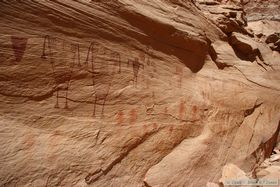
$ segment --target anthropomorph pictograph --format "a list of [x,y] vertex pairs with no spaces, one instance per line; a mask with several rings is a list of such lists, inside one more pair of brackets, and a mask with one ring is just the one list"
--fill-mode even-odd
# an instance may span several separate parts
[[142,62],[146,63],[146,65],[150,66],[151,64],[150,58],[151,54],[152,54],[149,46],[147,46],[143,54],[142,52],[139,56],[139,60]]
[[130,60],[129,59],[128,64],[132,63],[133,72],[134,76],[133,82],[135,86],[137,86],[138,76],[140,68],[141,66],[144,70],[144,65],[139,62],[139,58],[135,57],[135,58],[134,60]]
[[119,110],[116,115],[116,120],[118,125],[120,125],[124,123],[125,118],[124,114],[122,110]]
[[[80,55],[79,44],[71,44],[71,51],[73,54],[71,61],[69,65],[69,70],[65,76],[66,85],[67,86],[62,89],[65,90],[65,103],[64,108],[67,109],[69,108],[68,101],[69,87],[70,89],[71,84],[71,80],[73,76],[75,66],[77,65],[79,67],[81,66],[80,61]],[[55,108],[59,108],[59,104],[58,99],[60,98],[59,94],[60,88],[58,87],[56,91],[56,101]]]
[[28,39],[23,37],[11,36],[12,47],[14,51],[15,59],[16,62],[20,62],[21,61],[23,56],[26,49]]
[[[52,69],[52,73],[54,81],[56,82],[56,78],[54,74],[55,71],[54,64],[55,63],[53,55],[53,50],[52,48],[54,44],[55,40],[56,39],[52,38],[48,35],[47,34],[44,38],[43,47],[41,58],[44,60],[46,60],[48,59],[51,65]],[[57,87],[56,94],[56,101],[55,108],[59,108],[58,102],[59,92],[58,88]]]
[[93,113],[93,117],[96,117],[96,113],[98,113],[96,111],[97,105],[101,105],[102,106],[101,111],[101,117],[104,117],[104,113],[106,101],[109,95],[111,86],[112,86],[112,84],[113,76],[112,79],[109,84],[105,85],[104,83],[105,88],[99,89],[101,90],[96,90],[95,93]]
[[88,50],[87,55],[85,63],[85,64],[87,68],[89,63],[91,64],[92,74],[93,72],[94,64],[93,66],[94,61],[94,44],[95,43],[91,42],[88,48]]
[[130,124],[132,124],[136,122],[137,118],[137,110],[135,109],[131,109],[130,112],[130,119],[129,120]]
[[186,106],[186,101],[182,99],[180,100],[179,109],[179,119],[182,120],[185,118],[186,108],[185,104]]
[[[42,59],[46,59],[48,55],[49,53],[51,56],[52,52],[51,54],[50,38],[49,35],[46,35],[44,38],[43,49],[41,57]],[[47,53],[48,51],[48,54]]]
[[192,106],[192,116],[195,121],[197,115],[198,109],[196,105]]
[[76,62],[77,62],[78,67],[79,67],[81,66],[80,61],[80,48],[79,44],[71,44],[71,50],[74,54],[72,60],[72,64],[70,64],[70,70],[69,74],[70,73],[68,77],[67,78],[67,83],[65,97],[65,104],[64,108],[67,109],[69,108],[68,103],[68,94],[71,83],[71,80],[73,75]]
[[95,82],[94,77],[96,72],[95,71],[95,59],[97,58],[98,48],[96,48],[96,44],[93,42],[91,42],[88,48],[87,56],[84,64],[85,64],[86,67],[88,72],[91,74],[92,82],[93,87],[95,84]]
[[51,59],[51,63],[53,60],[54,51],[53,49],[55,46],[55,42],[58,40],[54,37],[50,37],[49,35],[46,35],[44,38],[43,49],[41,57],[43,59],[47,59],[49,57]]
[[52,67],[53,72],[54,74],[54,63],[53,50],[52,48],[54,44],[55,40],[55,38],[53,38],[48,35],[47,34],[44,38],[43,49],[41,57],[43,59],[49,59],[50,62]]
[[55,130],[51,135],[50,133],[48,139],[47,137],[47,142],[45,142],[47,147],[46,154],[47,154],[46,156],[47,164],[51,165],[56,163],[55,162],[57,161],[59,154],[57,154],[58,151],[56,150],[58,149],[57,146],[59,143],[62,143],[62,132],[58,130]]
[[[100,105],[101,105],[101,115],[102,119],[104,117],[105,105],[109,95],[111,87],[113,83],[115,74],[113,73],[112,74],[104,75],[110,77],[109,79],[105,79],[109,81],[103,82],[101,85],[99,81],[98,88],[98,89],[96,88],[97,84],[96,84],[93,79],[93,90],[95,97],[94,95],[93,110],[93,117],[96,117],[97,113],[97,106]],[[100,54],[105,56],[109,53],[110,54],[107,48],[99,48],[98,51],[100,51]],[[92,63],[92,73],[94,73],[94,66]],[[120,56],[115,53],[113,53],[113,58],[115,54],[117,58],[118,56]],[[103,67],[105,71],[107,69]],[[94,75],[92,77],[94,80]],[[114,66],[113,66],[114,68],[116,67]],[[112,71],[114,72],[115,70]]]

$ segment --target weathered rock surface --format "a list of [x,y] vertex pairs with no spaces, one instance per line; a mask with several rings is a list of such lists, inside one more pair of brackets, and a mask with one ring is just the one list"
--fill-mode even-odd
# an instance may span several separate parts
[[[247,25],[247,21],[245,17],[244,12],[241,6],[238,6],[238,4],[229,4],[221,2],[215,1],[205,1],[201,0],[196,2],[197,6],[202,10],[206,17],[210,18],[224,33],[228,35],[235,31],[236,32],[248,33],[244,27],[245,26]],[[209,3],[211,2],[216,2],[214,3]]]
[[231,163],[247,173],[253,172],[264,160],[270,156],[278,138],[280,115],[280,53],[273,50],[261,39],[247,30],[247,18],[240,2],[223,1],[161,0],[148,1],[130,0],[87,1],[61,0],[50,1],[44,0],[32,1],[0,1],[0,25],[1,29],[0,44],[0,166],[0,186],[139,186],[177,186],[200,187],[215,185],[221,177],[224,166]]
[[227,185],[234,186],[241,186],[241,185],[244,187],[246,186],[241,184],[238,185],[233,185],[236,180],[236,184],[239,181],[244,181],[249,180],[249,178],[244,171],[243,171],[235,165],[233,164],[228,164],[224,166],[222,173],[222,178],[220,180],[221,184],[222,182],[224,186],[229,186]]
[[280,5],[278,0],[243,0],[242,4],[244,5],[244,8],[247,14],[247,17],[249,21],[270,20],[280,21],[280,13],[279,8],[280,10]]
[[248,28],[253,30],[253,32],[257,35],[263,36],[262,35],[268,36],[275,33],[276,32],[280,30],[280,22],[278,21],[264,20],[260,20],[262,21],[256,21],[248,22]]
[[267,45],[268,43],[271,49],[276,51],[280,51],[280,31],[279,33],[275,33],[268,36],[267,37],[265,43],[266,41]]

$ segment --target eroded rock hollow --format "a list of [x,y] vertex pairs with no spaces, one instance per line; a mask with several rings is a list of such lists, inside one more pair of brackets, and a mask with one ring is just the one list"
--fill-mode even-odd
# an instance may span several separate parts
[[172,186],[200,187],[222,184],[227,168],[233,172],[241,170],[250,178],[261,178],[267,175],[259,172],[264,161],[271,156],[279,141],[280,101],[280,42],[279,1],[274,1],[268,6],[263,7],[263,1],[189,0],[151,0],[147,1],[133,0],[40,0],[12,1],[2,0],[0,4],[0,139],[0,186],[75,186],[79,187],[96,186],[149,186],[153,187]]

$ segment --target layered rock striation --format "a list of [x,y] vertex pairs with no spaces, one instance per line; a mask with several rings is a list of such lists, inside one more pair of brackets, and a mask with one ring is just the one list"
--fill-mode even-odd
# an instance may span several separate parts
[[1,33],[0,38],[0,129],[1,136],[0,169],[0,186],[188,186],[198,187],[219,182],[224,168],[227,164],[233,164],[248,173],[255,173],[259,165],[271,155],[279,134],[280,108],[280,82],[279,51],[273,49],[265,42],[265,38],[258,37],[254,29],[248,29],[246,11],[238,2],[215,1],[167,0],[144,1],[132,0],[102,1],[35,0],[31,1],[1,1],[0,20]]

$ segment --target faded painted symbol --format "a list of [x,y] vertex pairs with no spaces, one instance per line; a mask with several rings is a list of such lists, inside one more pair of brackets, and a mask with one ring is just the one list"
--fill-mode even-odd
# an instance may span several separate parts
[[192,111],[193,119],[196,119],[196,117],[198,110],[198,108],[195,104],[192,108]]
[[151,64],[150,57],[152,54],[152,53],[149,46],[147,46],[145,50],[145,53],[141,53],[139,56],[139,58],[141,61],[146,63],[146,65],[150,66]]
[[134,80],[133,84],[134,82],[135,87],[137,87],[138,76],[140,68],[141,66],[144,70],[144,65],[140,63],[138,58],[135,58],[135,59],[131,61],[132,60],[128,61],[128,65],[130,63],[132,63],[132,65],[134,77],[133,82]]
[[132,124],[136,122],[137,118],[137,110],[135,109],[131,109],[130,114],[130,123]]
[[47,59],[48,55],[49,57],[50,55],[51,63],[53,63],[53,59],[52,57],[53,53],[52,49],[52,45],[55,41],[55,39],[50,37],[51,36],[47,35],[44,37],[43,50],[41,57],[43,59]]
[[122,125],[120,124],[124,123],[124,114],[122,110],[119,110],[116,116],[116,120],[118,125]]
[[54,62],[53,53],[52,46],[55,41],[55,39],[50,37],[51,36],[47,35],[44,38],[43,49],[41,57],[43,59],[47,59],[49,57],[50,62],[52,66],[53,74],[54,72]]
[[23,56],[26,49],[28,39],[23,37],[21,37],[11,36],[11,40],[13,49],[14,50],[15,60],[16,62],[20,62],[21,61]]
[[49,164],[53,164],[56,160],[57,162],[58,156],[60,154],[57,154],[58,150],[54,149],[58,146],[57,145],[61,144],[61,140],[62,134],[59,130],[55,130],[54,133],[49,136],[47,144],[47,149],[46,153],[48,154],[47,157],[47,161]]
[[[96,105],[102,105],[101,114],[102,119],[104,117],[104,113],[106,101],[109,94],[112,82],[110,82],[109,85],[106,85],[106,88],[105,88],[99,93],[96,92],[95,97],[94,106],[93,113],[93,117],[97,116],[96,115]],[[97,101],[101,101],[103,103],[101,103]]]
[[93,72],[93,68],[94,64],[93,66],[94,60],[94,44],[92,41],[89,47],[88,46],[88,51],[85,63],[85,64],[87,67],[90,60],[92,66],[92,70]]
[[47,51],[46,53],[47,48],[50,54],[51,53],[50,40],[49,38],[51,38],[47,35],[44,37],[43,50],[41,57],[42,59],[46,59],[47,57],[47,53],[46,55]]
[[[65,98],[65,103],[64,108],[67,109],[69,108],[68,102],[69,98],[68,98],[70,86],[71,86],[71,81],[73,77],[75,65],[77,64],[77,66],[81,66],[80,61],[80,57],[79,44],[71,44],[71,51],[73,54],[72,58],[72,62],[69,65],[69,70],[65,76],[64,78],[66,82],[66,86],[65,86],[62,88],[58,87],[56,91],[56,101],[55,108],[59,108],[59,101],[58,103],[59,98]],[[65,97],[59,96],[59,91],[61,90],[65,90]]]
[[179,119],[182,120],[185,118],[186,108],[185,106],[186,102],[185,100],[181,99],[179,107]]
[[70,74],[67,81],[67,84],[65,96],[65,104],[64,108],[67,109],[69,108],[68,103],[68,97],[69,89],[71,85],[71,81],[74,71],[75,62],[77,61],[77,65],[80,67],[81,66],[80,61],[80,49],[79,44],[72,44],[71,47],[72,52],[74,52],[74,54],[72,60],[72,64],[70,66]]

